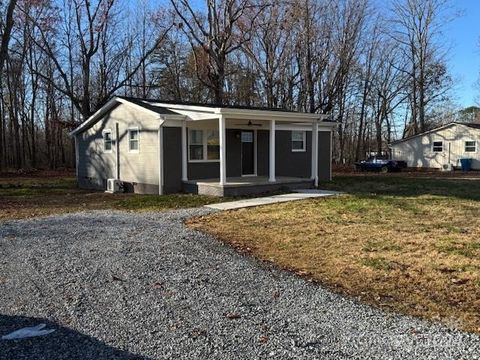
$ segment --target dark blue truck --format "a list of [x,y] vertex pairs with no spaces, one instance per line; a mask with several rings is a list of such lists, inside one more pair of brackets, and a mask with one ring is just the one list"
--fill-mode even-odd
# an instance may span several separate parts
[[400,171],[402,169],[407,167],[406,161],[390,160],[383,157],[372,156],[365,160],[360,161],[355,163],[355,169],[359,171],[377,171],[385,173],[389,172]]

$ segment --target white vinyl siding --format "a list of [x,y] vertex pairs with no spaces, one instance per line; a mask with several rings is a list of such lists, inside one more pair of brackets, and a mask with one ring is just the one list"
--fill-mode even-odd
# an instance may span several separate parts
[[[105,186],[105,179],[117,177],[117,150],[119,155],[119,162],[120,180],[140,184],[158,184],[159,164],[158,133],[158,116],[150,115],[131,106],[125,104],[121,104],[112,110],[90,128],[77,136],[79,140],[79,160],[78,175],[81,180],[94,182],[99,186]],[[138,145],[140,152],[130,152],[129,129],[139,128],[139,140]],[[104,152],[104,141],[103,134],[106,130],[111,132],[111,151]],[[119,135],[117,140],[115,130],[118,123]]]
[[[443,128],[396,143],[391,145],[393,159],[406,161],[409,167],[430,168],[442,169],[447,165],[451,165],[458,168],[460,167],[460,159],[465,158],[472,158],[472,169],[476,170],[480,170],[480,151],[478,151],[478,143],[480,139],[480,129],[459,124],[454,125]],[[433,152],[433,146],[434,142],[442,142],[443,151],[439,152]],[[470,146],[466,149],[466,145],[473,145],[470,141],[475,141],[475,151],[465,151],[468,150],[473,150],[473,146]]]

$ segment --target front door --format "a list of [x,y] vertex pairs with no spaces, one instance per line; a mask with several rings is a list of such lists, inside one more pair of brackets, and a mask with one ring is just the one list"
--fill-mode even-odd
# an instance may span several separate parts
[[255,161],[254,156],[255,156],[254,131],[241,131],[241,143],[242,147],[241,151],[242,165],[242,176],[249,175],[254,175],[255,173],[254,165]]

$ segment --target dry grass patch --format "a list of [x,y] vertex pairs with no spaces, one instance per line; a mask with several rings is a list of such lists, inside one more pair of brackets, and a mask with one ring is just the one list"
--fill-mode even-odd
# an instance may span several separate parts
[[221,201],[221,199],[212,197],[184,194],[177,194],[161,196],[155,195],[121,194],[107,194],[101,191],[92,191],[77,189],[75,177],[69,176],[42,176],[42,174],[35,174],[35,176],[11,177],[0,177],[0,221],[5,220],[19,219],[81,211],[86,210],[99,210],[112,209],[132,211],[158,211],[201,206],[209,203]]
[[[475,198],[477,194],[473,183],[467,190],[475,194],[464,196],[454,189],[455,196],[439,195],[448,184],[441,183],[428,194],[423,185],[413,183],[428,180],[413,179],[411,186],[395,193],[399,189],[387,181],[379,188],[388,188],[391,195],[372,195],[371,178],[363,191],[356,181],[352,194],[334,198],[309,200],[215,214],[190,221],[192,227],[208,232],[230,243],[259,257],[313,278],[339,291],[360,298],[366,302],[413,315],[442,321],[448,325],[480,333],[480,204]],[[342,179],[330,188],[341,188]]]

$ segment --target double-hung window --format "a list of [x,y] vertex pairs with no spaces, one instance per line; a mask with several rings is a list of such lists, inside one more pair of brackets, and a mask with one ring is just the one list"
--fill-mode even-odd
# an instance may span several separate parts
[[220,156],[219,134],[218,130],[203,130],[189,129],[189,161],[215,161],[219,160]]
[[465,152],[476,152],[476,141],[465,141],[464,153]]
[[189,159],[195,161],[199,161],[204,159],[203,138],[203,130],[190,130],[189,135]]
[[111,152],[112,150],[112,134],[111,130],[104,130],[103,133],[103,147],[105,152]]
[[306,132],[304,131],[292,131],[291,134],[291,146],[292,152],[305,152],[306,150]]
[[139,150],[139,129],[137,128],[132,128],[128,130],[129,150],[131,152],[138,152]]
[[215,130],[207,130],[206,133],[207,160],[219,160],[220,156],[219,131]]
[[443,141],[434,141],[432,147],[432,151],[435,152],[443,152]]

